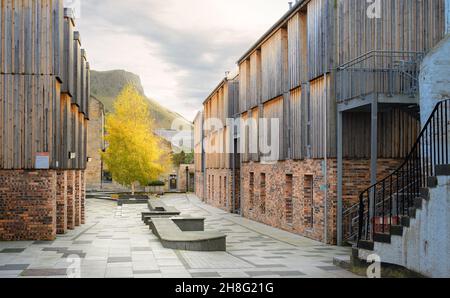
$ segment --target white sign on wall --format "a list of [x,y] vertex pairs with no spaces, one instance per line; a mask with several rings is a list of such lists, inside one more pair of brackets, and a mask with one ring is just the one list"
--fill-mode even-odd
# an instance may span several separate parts
[[49,153],[47,152],[39,152],[41,153],[36,153],[35,169],[48,169],[50,168]]

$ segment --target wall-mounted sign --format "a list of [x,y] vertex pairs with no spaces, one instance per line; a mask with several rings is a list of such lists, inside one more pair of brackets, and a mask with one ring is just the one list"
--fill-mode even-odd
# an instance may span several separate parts
[[37,154],[36,152],[35,169],[49,169],[50,167],[50,160],[49,153],[47,152],[38,152]]

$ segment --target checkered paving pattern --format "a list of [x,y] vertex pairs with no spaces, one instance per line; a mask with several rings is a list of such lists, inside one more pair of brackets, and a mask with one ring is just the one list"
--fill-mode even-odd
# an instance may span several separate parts
[[163,248],[159,241],[141,221],[141,212],[147,211],[147,205],[125,205],[119,208],[115,202],[98,199],[87,199],[87,223],[52,242],[0,242],[0,278],[31,278],[35,277],[76,278],[221,278],[229,277],[238,278],[293,278],[308,277],[331,278],[353,278],[357,276],[333,265],[333,256],[350,254],[349,248],[344,248],[329,246],[230,214],[204,204],[193,195],[174,194],[163,197],[167,205],[176,207],[182,214],[206,218],[206,230],[224,232],[227,236],[227,252],[199,252],[177,251]]

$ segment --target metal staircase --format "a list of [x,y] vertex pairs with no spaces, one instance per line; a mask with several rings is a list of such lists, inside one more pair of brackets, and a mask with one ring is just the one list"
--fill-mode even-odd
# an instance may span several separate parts
[[384,179],[371,186],[360,194],[360,203],[344,211],[344,239],[348,242],[357,242],[360,246],[389,235],[399,227],[407,225],[410,217],[414,215],[417,206],[422,203],[422,198],[427,196],[427,188],[431,185],[435,184],[436,168],[442,166],[450,164],[449,138],[450,130],[450,99],[446,99],[437,104],[408,156],[402,165],[393,173]]

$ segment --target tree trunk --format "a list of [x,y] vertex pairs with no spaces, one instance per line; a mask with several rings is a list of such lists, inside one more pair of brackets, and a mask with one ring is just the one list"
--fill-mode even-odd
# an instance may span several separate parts
[[135,193],[135,182],[133,182],[131,186],[132,188],[132,194],[134,197]]

